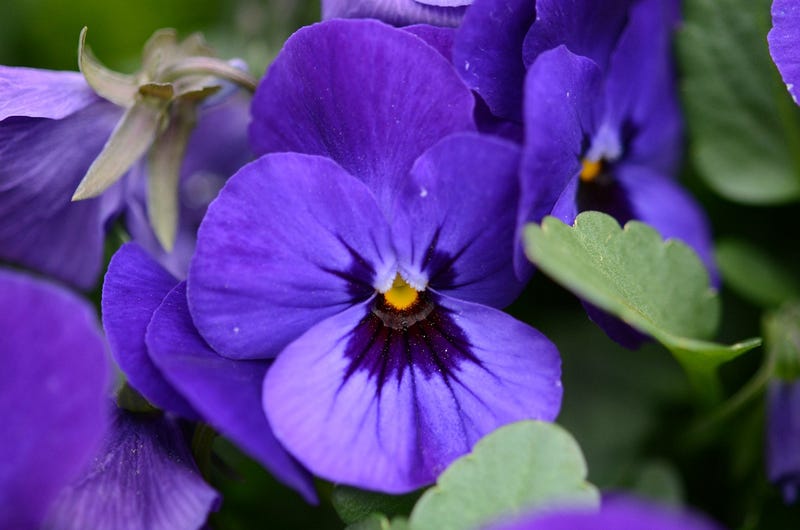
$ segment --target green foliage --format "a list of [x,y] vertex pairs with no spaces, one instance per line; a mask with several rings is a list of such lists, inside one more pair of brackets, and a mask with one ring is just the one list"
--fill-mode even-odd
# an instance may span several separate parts
[[557,425],[532,421],[524,421],[505,426],[478,442],[471,453],[455,461],[439,478],[436,485],[424,494],[412,512],[410,520],[410,530],[464,530],[476,528],[499,517],[506,517],[544,507],[562,504],[592,506],[598,505],[599,497],[596,489],[586,481],[587,468],[579,447],[570,434]]
[[387,516],[404,515],[409,513],[422,492],[414,492],[404,495],[396,496],[363,490],[343,485],[338,485],[332,490],[331,499],[333,506],[343,521],[348,524],[356,523],[368,518],[371,514],[382,514]]
[[744,298],[761,307],[776,307],[791,299],[800,298],[800,283],[794,275],[782,265],[761,249],[745,241],[733,239],[727,239],[719,242],[716,246],[716,258],[726,285],[731,288]]
[[655,230],[641,222],[629,222],[623,230],[611,216],[598,212],[583,212],[576,220],[573,228],[552,217],[545,218],[541,226],[531,224],[526,227],[525,240],[527,256],[545,273],[575,294],[619,318],[636,329],[653,337],[673,353],[686,370],[696,387],[709,401],[717,396],[714,373],[717,366],[757,346],[761,340],[753,339],[729,346],[708,342],[717,327],[719,316],[719,301],[716,292],[710,288],[708,274],[696,254],[684,243],[674,240],[663,241]]
[[768,52],[766,36],[771,25],[770,12],[771,0],[685,0],[684,5],[684,23],[678,37],[680,65],[683,72],[682,87],[687,120],[691,139],[690,154],[702,177],[717,193],[729,199],[749,204],[770,204],[797,200],[800,196],[800,111],[794,103],[780,78]]
[[795,380],[800,378],[800,303],[796,300],[785,305],[778,310],[767,315],[764,320],[764,329],[765,339],[769,354],[769,358],[773,359],[775,364],[774,369],[776,376],[788,380]]
[[389,520],[385,515],[379,514],[372,514],[372,515],[356,523],[349,525],[345,530],[409,530],[408,522],[405,518],[399,517]]

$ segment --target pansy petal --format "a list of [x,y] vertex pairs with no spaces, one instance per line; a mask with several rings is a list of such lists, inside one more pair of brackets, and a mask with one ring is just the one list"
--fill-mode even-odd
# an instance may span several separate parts
[[145,528],[152,530],[195,530],[202,527],[211,511],[216,511],[221,499],[215,490],[204,482],[195,465],[187,443],[176,421],[162,415],[137,415],[117,409],[115,420],[90,468],[78,480],[62,491],[48,514],[45,528],[57,530],[80,530],[91,528],[114,530]]
[[103,324],[112,354],[131,385],[153,404],[161,408],[178,414],[189,419],[198,419],[198,415],[189,404],[165,379],[148,355],[145,339],[145,334],[153,313],[165,297],[179,281],[165,270],[136,243],[126,243],[112,257],[104,282],[102,300]]
[[442,0],[438,1],[408,0],[322,0],[322,16],[323,20],[334,18],[375,18],[396,26],[401,26],[420,23],[441,26],[457,26],[462,18],[469,0]]
[[71,203],[71,196],[95,156],[99,153],[120,112],[108,103],[97,103],[62,120],[23,118],[10,118],[0,123],[0,258],[31,268],[87,289],[93,286],[100,271],[103,248],[104,228],[109,212],[115,210],[118,199],[116,188],[100,199]]
[[280,480],[300,493],[308,502],[316,502],[316,496],[311,477],[295,460],[290,457],[274,437],[261,404],[261,388],[268,361],[235,361],[218,356],[198,334],[191,319],[186,301],[185,283],[181,283],[173,289],[155,313],[147,334],[147,342],[152,358],[172,384],[185,395],[208,422],[272,472]]
[[535,3],[529,0],[476,0],[468,10],[456,36],[453,52],[453,62],[465,83],[480,95],[494,115],[505,119],[522,122],[523,89],[526,67],[523,61],[522,50],[524,39],[535,18]]
[[526,222],[537,222],[550,213],[554,206],[570,199],[581,164],[581,158],[586,138],[595,132],[603,103],[595,96],[601,92],[601,73],[597,65],[587,58],[575,55],[562,45],[553,50],[543,53],[531,67],[526,78],[525,100],[526,104],[525,117],[526,133],[521,166],[521,192],[518,219],[518,243],[514,262],[519,275],[529,266],[521,247],[521,230]]
[[286,43],[257,90],[253,100],[250,132],[251,144],[258,155],[279,150],[321,155],[331,158],[352,174],[361,179],[372,189],[384,209],[390,209],[394,191],[405,178],[415,159],[431,145],[449,133],[475,129],[472,117],[474,98],[448,61],[421,39],[405,31],[371,20],[333,20],[300,29]]
[[64,118],[100,100],[88,85],[79,72],[56,71],[19,67],[0,66],[0,121],[10,117],[23,117],[57,119]]
[[682,125],[671,52],[672,48],[672,35],[676,25],[677,0],[642,0],[631,9],[629,21],[612,55],[606,76],[606,102],[607,115],[605,119],[613,130],[622,131],[620,141],[626,145],[625,159],[668,174],[676,171],[682,148]]
[[708,269],[713,284],[718,284],[719,278],[713,255],[713,247],[709,223],[703,210],[693,197],[674,180],[642,167],[623,165],[617,171],[617,178],[624,189],[633,211],[634,217],[654,227],[664,239],[671,238],[679,239],[693,248]]
[[189,301],[193,317],[201,334],[218,353],[233,358],[267,358],[275,355],[288,343],[317,322],[371,296],[377,286],[391,286],[396,267],[389,237],[389,228],[372,195],[365,185],[329,159],[294,153],[280,153],[265,156],[241,169],[226,185],[211,205],[199,231],[197,248],[189,273]]
[[798,45],[800,41],[800,6],[795,0],[774,0],[771,10],[772,14],[773,28],[768,35],[769,46],[772,57],[779,70],[790,93],[796,102],[800,105],[800,49]]
[[518,191],[519,148],[512,143],[492,137],[469,133],[449,136],[434,146],[417,160],[402,191],[398,196],[392,226],[401,274],[413,285],[429,286],[437,291],[462,299],[503,308],[513,301],[525,285],[517,280],[513,268],[514,237]]
[[800,442],[800,384],[797,380],[793,381],[773,380],[770,385],[767,394],[767,460],[766,465],[769,480],[781,488],[786,503],[795,503],[800,496],[800,452],[797,447]]
[[403,28],[403,29],[417,36],[434,48],[448,61],[451,59],[454,40],[456,32],[454,29],[435,26],[427,24],[416,24]]
[[107,398],[110,376],[103,340],[93,308],[83,300],[56,286],[7,270],[0,270],[0,341],[0,412],[2,416],[0,495],[3,507],[0,511],[0,527],[19,529],[37,528],[47,508],[61,489],[76,477],[89,462],[107,427]]
[[559,410],[561,395],[559,355],[554,345],[534,329],[497,310],[488,307],[438,296],[431,314],[405,330],[386,327],[367,302],[320,323],[290,345],[281,353],[267,374],[264,385],[264,407],[278,439],[313,472],[325,478],[363,488],[392,493],[406,492],[430,483],[451,461],[469,451],[479,438],[503,424],[524,419],[552,420]]
[[591,59],[603,69],[607,66],[612,52],[627,22],[630,8],[638,0],[607,0],[600,2],[593,0],[536,0],[536,20],[527,34],[523,46],[523,57],[526,65],[530,66],[542,52],[564,44],[574,53]]

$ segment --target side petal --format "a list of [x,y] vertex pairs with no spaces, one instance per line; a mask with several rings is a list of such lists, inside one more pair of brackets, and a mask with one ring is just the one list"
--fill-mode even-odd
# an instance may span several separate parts
[[205,420],[234,442],[273,473],[279,480],[296,490],[309,502],[316,502],[316,495],[310,475],[287,453],[275,438],[261,405],[261,386],[269,363],[265,361],[233,361],[217,355],[199,335],[192,322],[186,300],[185,283],[181,283],[173,289],[155,313],[149,327],[146,340],[152,358],[171,383],[183,393]]
[[162,415],[137,415],[117,409],[115,420],[90,468],[79,479],[63,490],[48,513],[45,528],[56,530],[81,530],[89,528],[117,529],[144,528],[151,530],[195,530],[202,527],[211,511],[216,511],[221,500],[217,492],[203,480],[195,465],[187,443],[176,421]]
[[525,120],[526,132],[520,173],[521,189],[517,228],[518,232],[515,265],[519,276],[529,267],[521,245],[521,232],[525,223],[539,221],[551,212],[558,202],[560,214],[569,211],[569,204],[561,204],[564,200],[570,201],[576,189],[575,182],[581,167],[581,158],[587,138],[595,132],[598,120],[602,113],[602,100],[596,95],[601,93],[602,85],[601,71],[592,60],[574,54],[563,46],[541,54],[528,71],[525,92]]
[[770,384],[767,394],[767,442],[766,459],[768,477],[770,481],[778,485],[782,490],[785,503],[795,503],[800,495],[800,453],[797,449],[800,443],[800,383],[796,381],[782,381],[776,380]]
[[100,102],[61,120],[25,118],[10,118],[0,123],[0,258],[47,274],[85,289],[94,285],[101,268],[105,223],[110,212],[114,210],[118,199],[114,189],[101,198],[77,203],[71,203],[72,193],[103,145],[119,116],[118,110],[109,104]]
[[561,45],[566,45],[573,53],[589,58],[605,70],[619,38],[628,21],[630,9],[639,0],[607,0],[603,2],[597,2],[593,0],[536,0],[536,20],[527,34],[523,46],[523,54],[525,65],[530,66],[541,53]]
[[189,301],[193,318],[201,334],[218,353],[231,358],[267,358],[275,355],[288,343],[317,322],[371,296],[377,285],[391,285],[396,267],[387,224],[372,195],[363,184],[329,159],[294,153],[280,153],[265,156],[243,168],[231,178],[210,207],[199,231],[197,249],[191,265],[188,279]]
[[456,30],[427,24],[414,24],[416,25],[406,26],[404,30],[410,32],[423,40],[428,44],[434,48],[448,61],[451,59],[453,46]]
[[518,122],[522,121],[523,90],[526,68],[523,59],[522,50],[525,36],[535,19],[535,3],[528,0],[476,0],[468,10],[456,35],[453,53],[453,63],[466,84],[482,98],[495,116]]
[[102,301],[103,324],[112,354],[131,385],[152,403],[160,408],[176,413],[187,419],[198,419],[198,415],[189,404],[164,378],[149,356],[145,342],[145,334],[153,314],[164,298],[179,281],[165,270],[136,243],[127,243],[116,252],[110,262],[103,286]]
[[0,338],[0,412],[3,418],[3,433],[0,437],[0,452],[3,456],[0,471],[0,498],[4,507],[0,512],[0,528],[37,529],[45,512],[61,489],[77,477],[97,449],[107,426],[107,394],[109,390],[110,372],[100,330],[93,308],[83,300],[56,286],[7,270],[0,270]]
[[516,280],[513,267],[514,238],[518,192],[519,149],[516,145],[493,137],[465,133],[451,136],[439,142],[417,160],[403,189],[396,199],[396,209],[392,225],[400,269],[406,279],[417,285],[429,285],[432,289],[457,298],[499,307],[509,305],[524,287],[524,282]]
[[289,38],[256,91],[252,106],[253,121],[250,127],[251,144],[257,154],[279,151],[289,151],[326,156],[366,183],[385,210],[391,207],[394,192],[406,176],[413,163],[429,146],[450,133],[474,129],[473,114],[474,98],[448,61],[421,39],[405,31],[371,20],[332,20],[301,29]]
[[100,101],[79,72],[55,71],[20,67],[0,66],[0,122],[10,117],[20,117],[61,119]]
[[800,104],[800,50],[797,45],[800,41],[800,5],[791,0],[774,0],[771,8],[773,27],[768,36],[769,48],[773,59],[778,68],[789,91],[796,103]]
[[396,26],[403,26],[411,24],[429,24],[437,26],[455,27],[459,24],[470,0],[454,0],[438,2],[417,0],[322,0],[322,16],[323,20],[335,18],[375,18]]
[[432,483],[451,461],[469,451],[479,438],[505,423],[526,419],[552,420],[558,412],[561,398],[560,361],[556,347],[537,331],[492,308],[443,297],[427,318],[402,331],[385,326],[367,304],[362,304],[319,324],[283,350],[267,374],[264,384],[264,407],[278,439],[311,471],[330,480],[372,490],[398,494]]

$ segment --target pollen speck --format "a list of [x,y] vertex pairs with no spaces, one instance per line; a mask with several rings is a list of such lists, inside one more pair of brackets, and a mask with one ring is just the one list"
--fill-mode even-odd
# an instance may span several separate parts
[[392,286],[384,295],[386,303],[393,308],[401,311],[409,308],[416,302],[419,296],[418,291],[411,287],[398,273],[393,282]]
[[580,174],[580,179],[584,182],[592,182],[599,176],[602,170],[602,160],[595,160],[583,159]]

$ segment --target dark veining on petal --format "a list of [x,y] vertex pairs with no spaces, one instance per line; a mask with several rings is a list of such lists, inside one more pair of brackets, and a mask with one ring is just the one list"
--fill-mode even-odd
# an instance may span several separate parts
[[613,176],[614,170],[614,164],[604,163],[604,167],[599,176],[590,182],[580,181],[576,196],[576,203],[579,212],[591,210],[600,211],[611,215],[622,225],[634,218],[633,210],[627,197],[626,191]]
[[374,283],[375,273],[374,269],[367,259],[366,259],[350,245],[340,236],[336,237],[342,245],[348,252],[352,259],[350,266],[345,270],[336,269],[320,266],[322,270],[343,280],[347,283],[347,291],[353,298],[353,302],[363,301],[370,297],[374,292],[373,281]]
[[417,303],[406,311],[397,311],[386,305],[380,296],[376,298],[371,311],[364,316],[349,336],[344,355],[351,361],[343,378],[342,386],[356,372],[367,371],[370,378],[376,381],[378,396],[386,383],[392,380],[402,381],[407,368],[413,365],[416,374],[428,378],[436,375],[443,378],[449,386],[451,380],[457,381],[456,373],[459,365],[464,362],[482,364],[472,351],[472,346],[465,334],[452,318],[452,312],[446,308],[439,306],[428,292],[422,292]]

